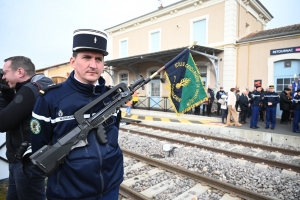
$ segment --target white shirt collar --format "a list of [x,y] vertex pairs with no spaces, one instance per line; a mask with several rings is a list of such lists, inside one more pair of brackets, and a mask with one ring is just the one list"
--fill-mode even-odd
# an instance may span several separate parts
[[[86,84],[82,82],[77,78],[76,77],[75,72],[74,75],[75,80],[76,80],[81,83]],[[99,85],[98,79],[95,84],[92,84],[95,86]]]

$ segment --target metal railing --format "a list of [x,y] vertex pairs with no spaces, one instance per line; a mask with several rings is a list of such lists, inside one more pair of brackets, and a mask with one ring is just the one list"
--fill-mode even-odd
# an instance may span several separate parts
[[[138,102],[135,103],[133,107],[134,108],[149,110],[161,111],[166,112],[175,112],[170,101],[168,97],[139,97]],[[195,109],[192,109],[192,110],[184,114],[194,114]],[[212,107],[215,111],[217,107],[217,106],[216,102],[215,104],[214,102]],[[203,106],[200,106],[199,113],[197,113],[198,115],[203,112],[202,107]],[[213,114],[216,112],[212,111],[212,115]]]
[[173,109],[171,104],[168,98],[169,97],[139,97],[139,98],[138,102],[134,104],[134,108],[149,110],[153,110],[167,112],[174,112],[174,109]]

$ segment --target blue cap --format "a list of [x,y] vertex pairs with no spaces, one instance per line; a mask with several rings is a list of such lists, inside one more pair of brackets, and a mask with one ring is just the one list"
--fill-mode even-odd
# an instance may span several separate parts
[[104,57],[108,55],[107,49],[107,35],[104,33],[100,31],[89,29],[77,29],[79,30],[75,30],[73,34],[73,52],[77,52],[86,50],[90,51],[94,51],[103,53]]

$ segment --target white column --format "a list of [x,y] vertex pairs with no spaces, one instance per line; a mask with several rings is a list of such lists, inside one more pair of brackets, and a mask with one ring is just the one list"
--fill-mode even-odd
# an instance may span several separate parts
[[225,13],[224,20],[224,40],[225,46],[224,44],[223,73],[223,84],[225,91],[229,91],[230,88],[235,87],[236,83],[236,50],[237,28],[237,1],[235,0],[225,0],[225,4],[224,13]]

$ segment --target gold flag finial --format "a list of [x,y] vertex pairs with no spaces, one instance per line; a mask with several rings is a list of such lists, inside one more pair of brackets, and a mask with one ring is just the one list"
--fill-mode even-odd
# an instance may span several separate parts
[[197,44],[197,41],[194,41],[194,43],[188,47],[189,49],[193,47],[193,46]]

